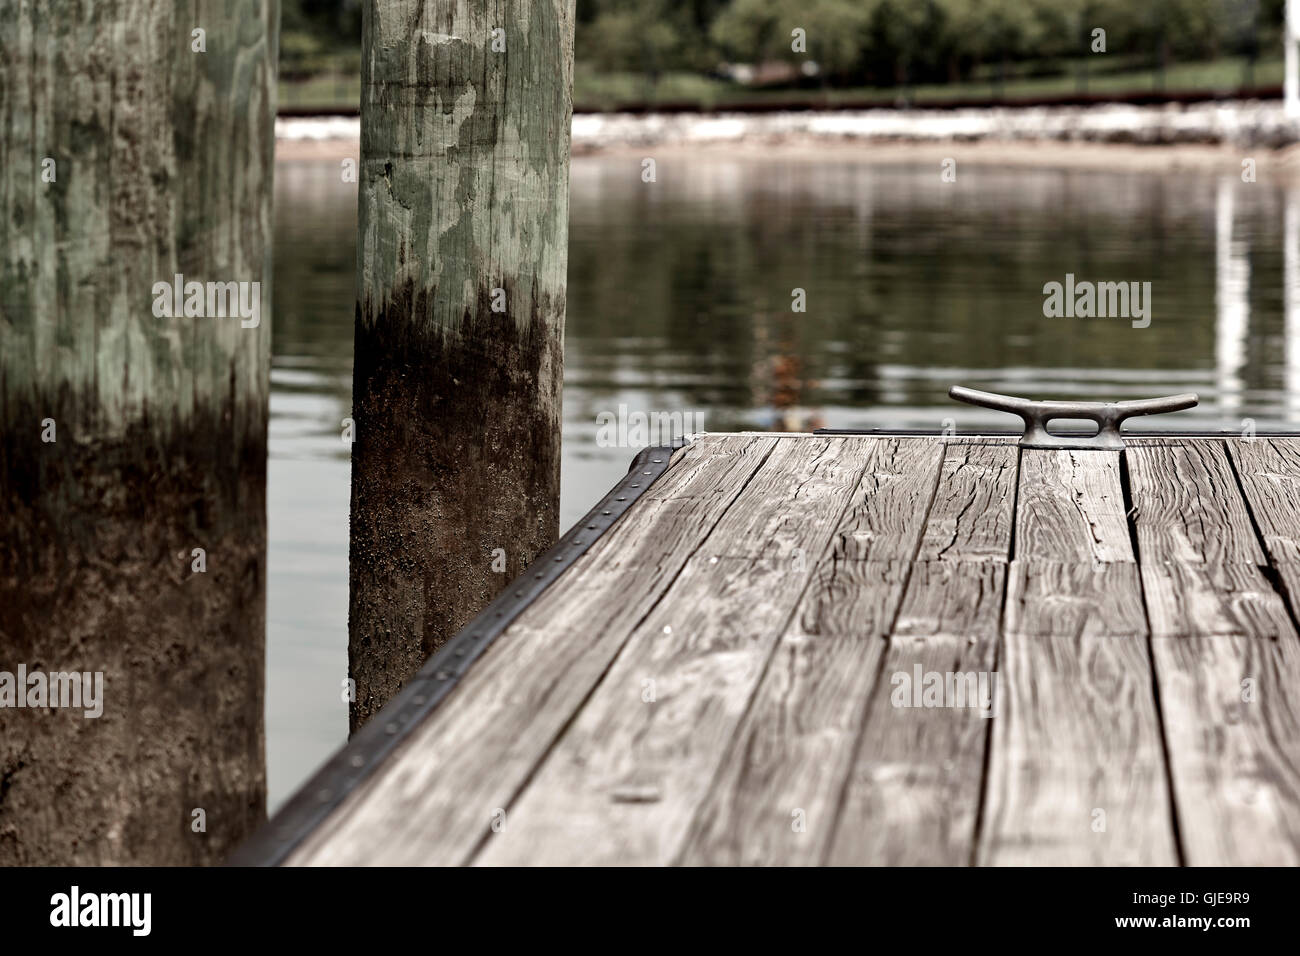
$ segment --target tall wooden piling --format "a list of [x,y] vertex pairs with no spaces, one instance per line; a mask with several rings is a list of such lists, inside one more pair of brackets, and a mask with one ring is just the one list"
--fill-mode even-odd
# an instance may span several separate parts
[[[0,864],[175,864],[217,862],[264,817],[265,458],[267,421],[274,88],[279,16],[278,2],[0,0],[0,448],[0,803]],[[86,716],[86,707],[40,707],[35,685],[15,686],[20,671],[102,676],[102,716]]]
[[512,0],[492,5],[414,0],[368,0],[364,9],[360,188],[351,529],[350,666],[356,685],[350,721],[354,729],[391,697],[427,657],[554,541],[558,528],[560,398],[567,247],[569,134],[573,59],[573,0]]

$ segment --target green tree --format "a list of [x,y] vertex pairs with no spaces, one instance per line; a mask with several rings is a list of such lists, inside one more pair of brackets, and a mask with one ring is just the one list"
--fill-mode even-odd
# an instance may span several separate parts
[[[827,74],[845,76],[860,67],[865,51],[865,33],[879,0],[734,0],[714,21],[711,33],[714,40],[732,59],[743,62],[760,62],[765,60],[816,61]],[[806,52],[795,52],[793,32],[802,28],[806,39]]]
[[604,72],[641,71],[653,83],[663,71],[679,65],[685,43],[682,32],[676,24],[665,0],[647,0],[642,3],[623,3],[601,10],[583,32],[578,43],[578,52],[583,61]]

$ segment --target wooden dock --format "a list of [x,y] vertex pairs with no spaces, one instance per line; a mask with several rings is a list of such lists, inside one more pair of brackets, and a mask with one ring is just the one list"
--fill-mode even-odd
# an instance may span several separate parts
[[237,858],[235,862],[306,864],[1300,864],[1300,439],[1129,438],[1126,451],[1021,450],[1013,437],[705,435],[672,454],[647,459],[577,528],[502,599],[456,638]]

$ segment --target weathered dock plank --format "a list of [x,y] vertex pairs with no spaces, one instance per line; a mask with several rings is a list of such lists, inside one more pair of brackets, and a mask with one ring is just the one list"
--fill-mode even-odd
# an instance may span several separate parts
[[836,559],[810,583],[809,604],[826,606],[826,594],[834,594],[835,614],[818,614],[815,606],[798,615],[784,636],[703,802],[697,810],[676,862],[691,864],[766,864],[807,865],[820,863],[835,823],[843,781],[857,740],[865,702],[875,684],[885,643],[881,635],[895,614],[907,572],[907,562],[867,562]]
[[778,640],[814,570],[847,518],[852,527],[862,527],[854,509],[860,498],[850,495],[872,463],[865,443],[823,438],[814,441],[778,439],[778,446],[652,612],[635,630],[614,664],[540,766],[528,788],[510,805],[505,825],[493,834],[474,862],[489,865],[544,860],[552,864],[667,864],[675,858]]
[[634,506],[499,636],[445,700],[291,855],[290,863],[1069,864],[1300,864],[1300,643],[1286,594],[1296,595],[1300,512],[1286,495],[1300,472],[1295,443],[1183,438],[1133,441],[1127,451],[1021,449],[1004,438],[706,435],[687,448]]
[[1300,645],[1286,604],[1257,564],[1268,559],[1290,588],[1299,518],[1291,492],[1300,480],[1300,461],[1294,440],[1258,440],[1217,442],[1230,457],[1241,486],[1222,486],[1220,507],[1203,510],[1205,536],[1234,534],[1244,511],[1258,530],[1265,555],[1256,563],[1214,564],[1160,563],[1145,569],[1153,630],[1153,655],[1164,717],[1164,728],[1185,860],[1191,865],[1294,865],[1300,862],[1300,713],[1294,688],[1300,687]]
[[776,446],[776,439],[748,436],[704,438],[683,449],[664,477],[495,643],[474,666],[453,694],[376,775],[357,791],[290,857],[290,864],[464,864],[491,829],[496,810],[507,807],[642,617],[649,612]]
[[833,865],[910,865],[967,864],[972,856],[989,723],[975,708],[896,706],[895,693],[904,694],[918,674],[986,674],[994,670],[1006,567],[1010,552],[1019,451],[1011,441],[989,440],[981,445],[950,441],[918,555],[891,635],[879,679],[872,689],[852,767],[844,784],[841,811],[826,860]]
[[835,531],[833,554],[813,578],[781,640],[706,797],[697,812],[677,861],[694,864],[816,864],[825,854],[868,697],[876,681],[885,635],[894,621],[945,457],[939,445],[907,439],[872,440],[867,468],[841,527]]
[[959,560],[970,561],[983,559],[1005,562],[1014,519],[1015,479],[1020,451],[1012,439],[987,438],[977,442],[953,438],[946,442],[940,495],[936,496],[917,557],[921,561]]
[[860,443],[868,453],[869,465],[860,488],[855,491],[844,520],[834,534],[833,559],[861,562],[874,561],[909,560],[916,555],[916,541],[932,496],[939,469],[944,459],[944,447],[937,443],[902,439],[876,439]]
[[1300,649],[1294,639],[1270,640],[1246,636],[1190,637],[1154,641],[1155,660],[1185,861],[1190,865],[1300,865],[1300,702],[1295,689],[1300,686]]
[[1016,554],[1009,577],[1004,641],[999,662],[1001,706],[994,724],[979,861],[986,864],[1143,865],[1174,863],[1177,855],[1167,790],[1160,724],[1152,687],[1142,596],[1127,523],[1115,517],[1124,514],[1119,452],[1026,450],[1022,451],[1020,492],[1027,509],[1017,508]]
[[1214,565],[1248,564],[1257,566],[1266,563],[1221,440],[1133,439],[1125,450],[1139,554],[1144,567],[1166,562]]
[[1225,443],[1234,463],[1246,502],[1262,539],[1267,558],[1282,586],[1285,601],[1293,619],[1300,610],[1300,440],[1287,438],[1261,439],[1232,440]]
[[1010,571],[1006,608],[1006,630],[1007,634],[1065,637],[1145,637],[1148,631],[1144,610],[1140,578],[1135,565],[1122,562],[1113,564],[1077,565],[1048,560],[1017,558]]
[[[928,639],[957,638],[968,643],[984,640],[996,642],[1003,608],[1006,574],[1006,563],[979,559],[963,560],[955,554],[942,561],[918,561],[913,566],[902,606],[890,636],[895,641],[904,638],[919,641]],[[1006,475],[1006,480],[1014,483],[1015,472]]]
[[1260,568],[1267,562],[1222,440],[1140,440],[1126,452],[1144,585],[1153,637],[1235,635],[1262,633],[1277,635],[1279,628],[1290,629],[1284,604]]
[[1175,562],[1151,562],[1142,568],[1152,636],[1158,638],[1227,636],[1250,636],[1274,638],[1294,633],[1284,602],[1260,568],[1249,564],[1224,565],[1220,564],[1192,565]]
[[[917,563],[897,629],[891,637],[881,675],[873,689],[851,773],[845,783],[842,808],[826,861],[833,865],[967,865],[971,860],[990,720],[982,716],[978,707],[916,707],[914,693],[909,706],[897,706],[921,676],[994,672],[1004,564],[985,561]],[[946,633],[914,634],[896,633],[930,620],[928,610],[919,617],[907,618],[913,594],[924,595],[917,601],[935,607],[934,589],[948,589],[955,603],[966,604],[966,611]]]
[[1258,526],[1269,558],[1277,565],[1300,562],[1300,439],[1257,439],[1251,440],[1233,440],[1225,443],[1240,480],[1242,490]]
[[1078,636],[1007,633],[999,663],[1001,704],[994,726],[989,785],[979,862],[997,865],[1165,865],[1177,862],[1159,727],[1152,692],[1146,641],[1127,635]]
[[1032,558],[1081,563],[1134,562],[1121,486],[1119,454],[1110,452],[1030,450],[1021,460],[1018,504],[1016,511],[1018,553]]

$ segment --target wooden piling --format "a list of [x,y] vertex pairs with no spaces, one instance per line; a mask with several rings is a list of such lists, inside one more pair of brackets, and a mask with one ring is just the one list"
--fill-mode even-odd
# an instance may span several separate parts
[[356,683],[350,722],[354,730],[392,696],[428,656],[551,544],[558,534],[560,398],[567,247],[569,132],[572,102],[573,0],[516,0],[488,7],[464,1],[429,6],[419,0],[367,1],[364,11],[357,315],[356,319],[351,533],[350,668]]
[[[0,864],[189,864],[217,862],[264,818],[265,463],[267,418],[274,93],[279,14],[277,0],[244,2],[121,0],[0,2],[0,210],[0,544],[0,699],[5,671],[103,673],[102,717],[87,717],[82,709],[0,707]],[[180,315],[171,287],[183,275]]]

